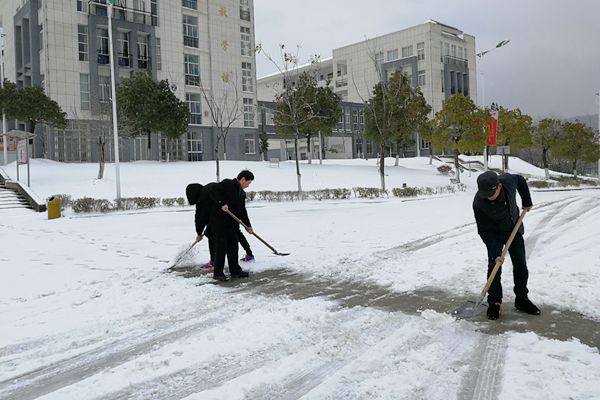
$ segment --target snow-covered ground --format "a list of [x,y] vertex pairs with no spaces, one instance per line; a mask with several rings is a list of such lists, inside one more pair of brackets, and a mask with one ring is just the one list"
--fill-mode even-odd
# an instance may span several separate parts
[[[195,237],[191,206],[97,215],[67,214],[56,221],[29,211],[0,211],[0,399],[117,399],[121,398],[250,399],[495,399],[600,399],[600,360],[598,334],[591,333],[562,340],[545,336],[529,326],[537,317],[508,312],[512,302],[510,261],[503,274],[506,315],[494,324],[508,328],[490,334],[491,322],[458,320],[449,313],[423,307],[410,312],[360,303],[353,307],[333,294],[299,298],[290,290],[258,290],[258,280],[231,286],[212,285],[207,275],[186,279],[162,272]],[[258,261],[247,269],[268,281],[277,281],[277,270],[301,275],[307,288],[328,284],[334,293],[337,282],[348,282],[399,296],[431,289],[475,299],[485,283],[485,247],[476,233],[471,208],[477,172],[461,176],[468,192],[413,199],[344,200],[283,203],[249,202],[249,215],[257,232],[279,250],[293,253],[288,257],[277,257],[257,241],[249,238]],[[600,191],[591,189],[559,192],[531,191],[535,207],[525,220],[531,299],[547,313],[580,315],[586,326],[600,332]],[[122,196],[183,196],[186,183],[214,180],[214,162],[182,163],[135,162],[121,164]],[[63,164],[35,159],[31,167],[32,188],[42,199],[58,193],[79,197],[115,198],[114,169],[108,164],[104,181],[95,180],[96,164]],[[327,160],[324,164],[302,165],[303,189],[379,187],[375,160]],[[275,169],[265,162],[222,162],[222,177],[235,176],[241,168],[250,168],[257,177],[250,190],[295,190],[295,164],[286,161]],[[449,185],[449,177],[438,174],[427,158],[401,159],[398,168],[388,159],[387,187]],[[519,160],[510,159],[511,171],[542,178],[545,172]],[[207,261],[207,242],[195,247],[195,263]],[[13,176],[15,164],[3,168]]]

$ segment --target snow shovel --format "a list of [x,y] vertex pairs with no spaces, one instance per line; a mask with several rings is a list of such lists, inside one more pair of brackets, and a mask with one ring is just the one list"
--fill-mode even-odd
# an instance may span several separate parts
[[185,257],[199,241],[197,240],[190,245],[190,247],[178,256],[173,264],[173,265],[168,268],[167,268],[166,272],[172,272],[175,268]]
[[[497,272],[501,265],[500,261],[496,261],[495,265],[480,295],[475,301],[468,301],[463,305],[453,311],[453,315],[464,318],[470,318],[475,316],[484,311],[487,307],[482,304],[486,294],[494,279]],[[501,253],[500,257],[504,258],[517,232],[521,225],[525,215],[529,209],[523,209]]]
[[[290,254],[291,253],[281,253],[279,252],[269,244],[253,231],[253,235],[269,248],[274,254],[281,256],[286,256]],[[226,210],[226,214],[227,212],[233,219],[244,227],[244,228],[249,229],[249,227],[243,223],[240,219],[236,217],[233,213],[228,210]]]

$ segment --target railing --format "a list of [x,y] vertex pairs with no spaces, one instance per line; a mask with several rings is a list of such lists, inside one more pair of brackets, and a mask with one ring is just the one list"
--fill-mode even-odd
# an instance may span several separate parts
[[[157,25],[156,16],[151,15],[148,11],[138,10],[115,5],[113,7],[114,12],[113,17],[114,19],[152,26]],[[89,14],[104,17],[108,16],[107,4],[99,1],[90,1],[88,7]]]
[[461,66],[468,68],[468,61],[463,59],[458,58],[446,55],[444,57],[444,64],[447,64]]
[[344,87],[348,86],[348,82],[347,78],[338,78],[337,80],[336,78],[335,85],[337,87]]

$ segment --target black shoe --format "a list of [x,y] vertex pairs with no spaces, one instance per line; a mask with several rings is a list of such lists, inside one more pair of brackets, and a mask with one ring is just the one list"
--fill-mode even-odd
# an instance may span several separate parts
[[234,278],[247,278],[249,277],[249,273],[247,271],[241,270],[239,272],[235,273],[231,273],[231,277]]
[[228,278],[224,275],[213,275],[213,279],[219,281],[224,282],[228,281]]
[[501,304],[499,303],[493,303],[495,304],[490,304],[488,308],[486,313],[489,320],[496,320],[498,319],[500,314]]
[[528,298],[522,297],[516,297],[515,302],[515,308],[520,311],[524,312],[531,315],[540,315],[541,313],[540,309],[531,302]]

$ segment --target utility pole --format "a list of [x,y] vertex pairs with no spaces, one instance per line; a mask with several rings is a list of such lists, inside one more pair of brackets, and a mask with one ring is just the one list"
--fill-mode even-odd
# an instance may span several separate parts
[[[508,44],[511,40],[503,40],[497,44],[494,48],[475,54],[478,59],[478,68],[479,70],[479,65],[483,57],[483,56],[496,49],[504,46]],[[486,107],[485,98],[485,90],[484,75],[482,70],[481,73],[481,91],[482,95],[481,102],[480,106],[484,108]],[[488,148],[487,141],[483,151],[484,159],[484,170],[488,170]],[[484,126],[486,124],[481,124]]]
[[[4,82],[5,78],[4,73],[4,37],[6,36],[3,32],[3,28],[0,27],[0,87],[4,89]],[[8,138],[6,134],[7,132],[7,125],[6,116],[3,109],[2,116],[2,121],[3,143],[3,164],[6,165],[8,164]]]
[[115,79],[115,68],[114,59],[115,54],[113,48],[112,20],[114,0],[107,0],[108,8],[108,23],[109,45],[110,74],[111,78],[112,112],[113,125],[114,147],[115,172],[116,178],[116,195],[117,203],[119,203],[121,196],[120,180],[119,159],[119,144],[118,140],[117,107],[116,90]]

